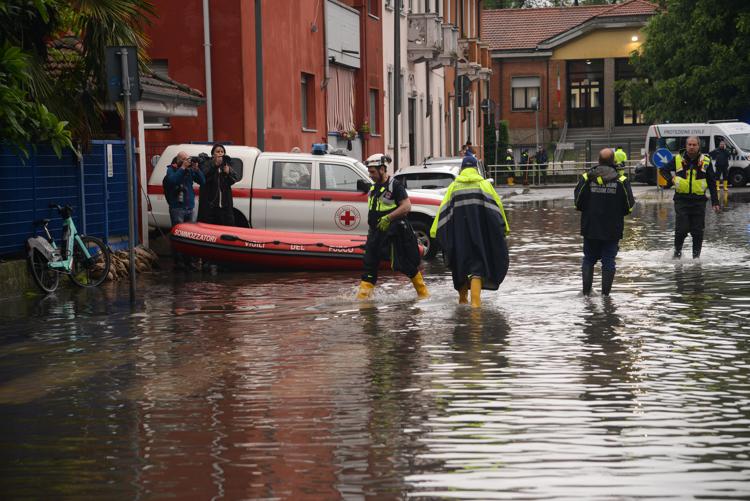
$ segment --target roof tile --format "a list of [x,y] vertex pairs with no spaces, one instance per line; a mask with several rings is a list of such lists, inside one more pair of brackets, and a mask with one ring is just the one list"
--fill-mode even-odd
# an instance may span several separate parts
[[490,44],[490,50],[526,50],[533,49],[541,42],[573,28],[596,17],[630,16],[635,15],[650,15],[656,13],[657,6],[646,0],[630,0],[616,5],[598,5],[571,7],[558,7],[523,9],[506,9],[484,10],[482,16],[482,39]]

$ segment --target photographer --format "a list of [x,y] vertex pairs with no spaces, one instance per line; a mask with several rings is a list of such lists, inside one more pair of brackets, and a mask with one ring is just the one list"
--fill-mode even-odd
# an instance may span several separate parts
[[[198,165],[197,159],[192,158],[185,152],[181,150],[167,169],[163,184],[165,197],[169,205],[170,218],[172,226],[185,222],[194,222],[194,215],[195,196],[193,186],[194,182],[203,187],[206,180]],[[189,263],[183,256],[174,255],[177,268]]]
[[234,221],[232,191],[231,186],[239,180],[239,176],[231,167],[230,158],[226,155],[224,146],[216,143],[211,150],[211,157],[205,170],[205,184],[201,190],[198,213],[198,221],[213,224],[229,226],[234,226]]

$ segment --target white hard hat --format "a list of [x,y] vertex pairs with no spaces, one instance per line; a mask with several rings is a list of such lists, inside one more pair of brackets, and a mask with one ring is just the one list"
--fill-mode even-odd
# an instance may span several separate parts
[[365,160],[365,166],[370,167],[379,167],[392,162],[391,157],[385,154],[381,153],[377,153],[370,156]]

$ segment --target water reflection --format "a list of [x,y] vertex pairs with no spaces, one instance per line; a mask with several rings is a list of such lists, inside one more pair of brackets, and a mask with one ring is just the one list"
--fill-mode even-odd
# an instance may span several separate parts
[[10,498],[201,499],[395,499],[412,498],[511,499],[654,499],[677,498],[741,499],[750,489],[748,380],[750,376],[750,257],[747,224],[750,208],[730,197],[722,213],[708,215],[705,247],[701,260],[670,260],[674,217],[671,201],[640,204],[627,226],[618,261],[618,276],[611,298],[580,295],[580,239],[577,214],[564,202],[513,205],[512,269],[498,292],[485,295],[481,310],[457,305],[448,270],[438,261],[428,264],[424,274],[434,297],[418,302],[404,277],[385,274],[372,303],[360,305],[351,300],[357,280],[350,274],[155,275],[142,277],[140,302],[131,310],[126,283],[90,290],[60,290],[56,295],[5,302],[0,310],[0,407],[5,425],[0,429],[0,491]]

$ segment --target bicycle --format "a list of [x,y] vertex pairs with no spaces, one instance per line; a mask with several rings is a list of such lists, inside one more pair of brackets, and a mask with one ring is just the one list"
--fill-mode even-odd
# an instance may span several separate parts
[[38,235],[27,239],[27,260],[31,274],[35,282],[43,291],[50,293],[57,289],[60,274],[67,274],[72,282],[80,287],[97,287],[107,278],[111,264],[111,251],[103,241],[95,237],[81,235],[77,231],[72,219],[73,209],[69,206],[62,207],[56,204],[50,204],[49,209],[56,209],[63,219],[62,241],[59,249],[48,228],[49,218],[34,222],[35,226],[42,226],[46,237]]

